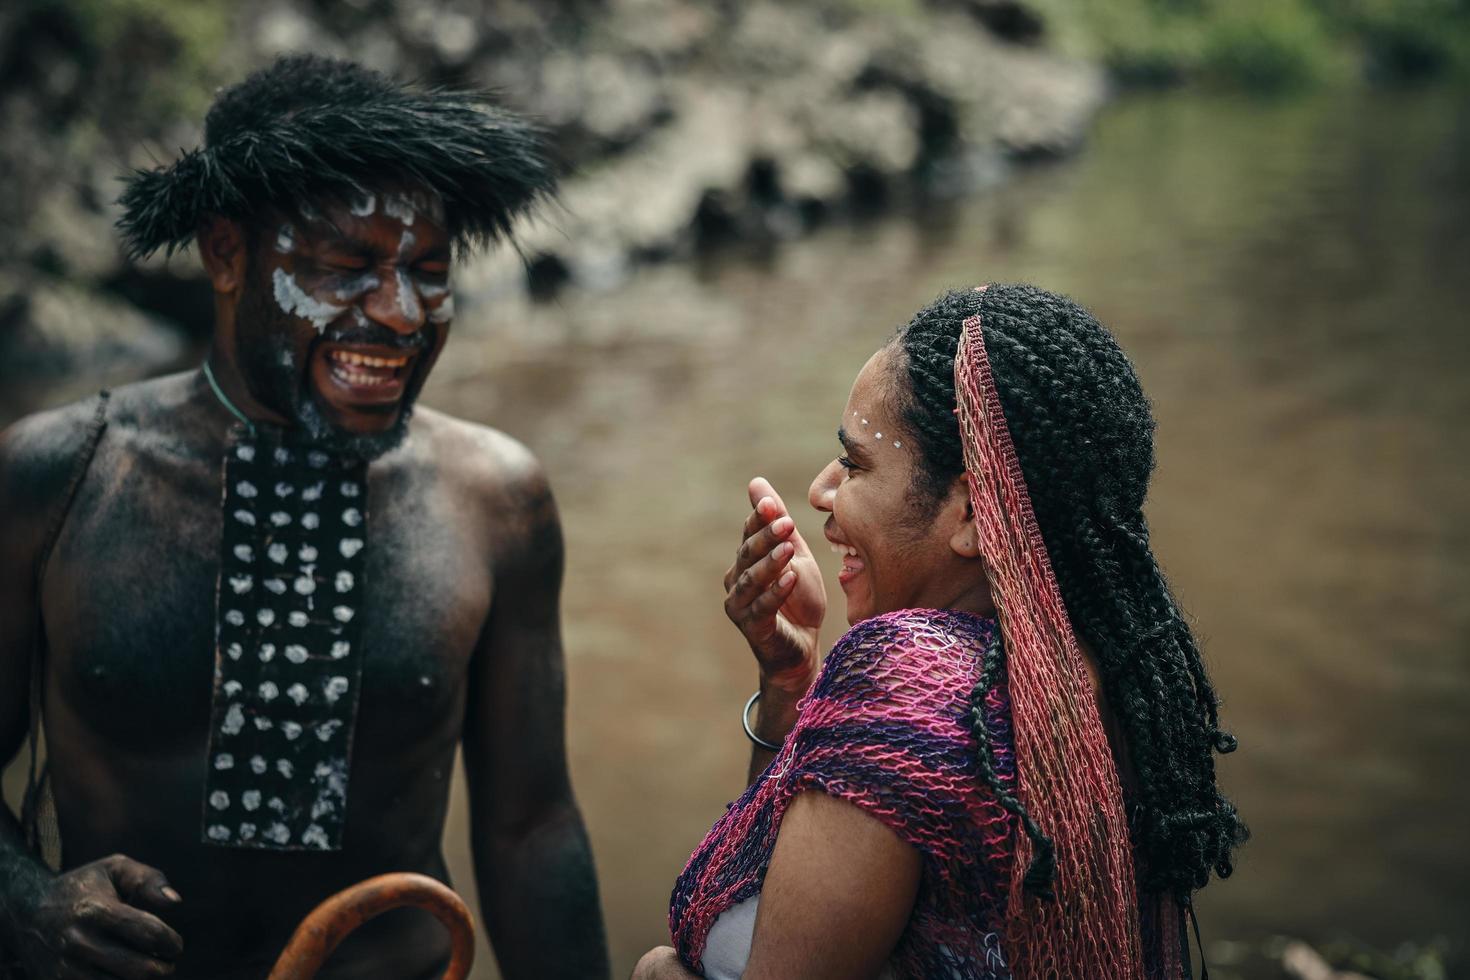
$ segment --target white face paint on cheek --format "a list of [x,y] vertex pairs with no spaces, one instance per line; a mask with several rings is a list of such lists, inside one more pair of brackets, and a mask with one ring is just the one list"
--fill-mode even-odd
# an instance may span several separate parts
[[428,313],[429,321],[436,324],[443,324],[449,322],[455,314],[454,301],[453,296],[446,296],[441,303]]
[[325,332],[326,325],[347,311],[347,307],[320,301],[310,296],[299,286],[293,275],[278,267],[273,274],[274,294],[279,307],[289,315],[300,317],[311,323],[319,333]]

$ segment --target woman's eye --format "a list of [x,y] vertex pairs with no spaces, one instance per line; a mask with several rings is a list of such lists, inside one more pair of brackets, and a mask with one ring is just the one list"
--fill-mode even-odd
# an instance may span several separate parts
[[845,455],[837,457],[837,461],[846,471],[851,471],[857,468],[856,464],[851,459]]

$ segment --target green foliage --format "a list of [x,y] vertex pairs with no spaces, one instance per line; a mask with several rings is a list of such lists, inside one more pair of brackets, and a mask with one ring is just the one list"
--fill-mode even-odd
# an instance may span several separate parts
[[74,25],[80,44],[73,56],[97,75],[101,104],[126,116],[129,121],[151,120],[156,124],[166,120],[197,117],[207,105],[213,90],[222,80],[221,71],[228,69],[223,58],[232,24],[229,0],[49,0],[36,6],[64,15]]
[[1470,0],[1031,0],[1043,17],[1052,42],[1071,55],[1100,60],[1125,82],[1155,83],[1191,79],[1227,87],[1269,92],[1294,89],[1346,76],[1356,60],[1373,79],[1419,77],[1470,67]]
[[[1465,73],[1470,67],[1470,0],[1333,0],[1332,5],[1339,13],[1343,28],[1361,42],[1367,70],[1373,78],[1386,81],[1406,80],[1451,72]],[[1325,6],[1330,0],[1316,0]]]
[[1334,56],[1331,40],[1315,12],[1301,3],[1267,2],[1262,3],[1233,3],[1221,13],[1205,33],[1201,62],[1204,73],[1215,81],[1259,91],[1277,91],[1301,87],[1327,77],[1332,71]]

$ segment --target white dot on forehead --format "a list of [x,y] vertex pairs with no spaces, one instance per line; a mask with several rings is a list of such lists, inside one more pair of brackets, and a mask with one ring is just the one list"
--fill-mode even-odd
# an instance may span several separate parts
[[894,443],[893,444],[895,448],[900,448],[902,447],[902,443],[898,441],[894,441]]
[[877,432],[876,434],[875,432],[875,438],[879,440],[883,439],[883,435],[881,432]]
[[868,420],[867,419],[863,419],[863,425],[867,425],[868,424]]

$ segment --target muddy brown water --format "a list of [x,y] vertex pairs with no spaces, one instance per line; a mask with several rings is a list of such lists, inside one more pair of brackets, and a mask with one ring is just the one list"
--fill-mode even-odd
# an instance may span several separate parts
[[[1445,936],[1455,969],[1465,968],[1464,923],[1470,922],[1470,788],[1464,760],[1470,747],[1470,405],[1470,100],[1463,92],[1337,93],[1272,104],[1182,95],[1128,99],[1109,110],[1079,158],[1028,170],[990,192],[867,224],[832,227],[764,258],[648,270],[614,293],[566,296],[550,306],[470,306],[425,397],[429,404],[504,428],[534,447],[550,470],[566,524],[569,560],[564,602],[573,776],[594,844],[617,976],[665,935],[669,887],[695,843],[741,788],[746,749],[737,714],[755,679],[746,651],[722,615],[720,579],[737,542],[749,476],[767,475],[786,496],[805,535],[820,542],[820,521],[804,503],[806,483],[835,451],[834,430],[853,374],[891,330],[946,286],[1026,279],[1075,296],[1095,310],[1135,359],[1159,420],[1157,477],[1149,510],[1158,554],[1196,624],[1242,750],[1221,762],[1221,778],[1255,831],[1231,880],[1209,886],[1199,907],[1218,973],[1251,975],[1224,940],[1347,937],[1383,948]],[[460,786],[444,844],[460,888],[473,895]],[[841,633],[840,593],[831,577],[828,641]],[[484,954],[476,977],[496,975]]]

